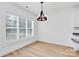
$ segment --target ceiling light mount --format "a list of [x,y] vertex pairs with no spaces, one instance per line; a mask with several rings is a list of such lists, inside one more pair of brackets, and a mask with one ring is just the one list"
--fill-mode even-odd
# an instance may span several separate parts
[[25,7],[28,8],[28,6]]

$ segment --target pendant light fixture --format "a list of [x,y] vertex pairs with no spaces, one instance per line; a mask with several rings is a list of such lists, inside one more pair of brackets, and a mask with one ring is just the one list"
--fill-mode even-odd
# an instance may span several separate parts
[[48,18],[44,15],[43,8],[43,2],[41,2],[41,11],[39,16],[37,17],[37,21],[46,21],[47,19]]

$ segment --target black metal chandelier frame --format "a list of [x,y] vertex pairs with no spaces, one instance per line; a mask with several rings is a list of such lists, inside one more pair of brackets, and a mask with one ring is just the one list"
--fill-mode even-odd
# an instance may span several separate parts
[[43,8],[43,2],[41,2],[41,9],[40,16],[37,17],[37,20],[40,21],[46,21],[47,19],[48,18],[44,15]]

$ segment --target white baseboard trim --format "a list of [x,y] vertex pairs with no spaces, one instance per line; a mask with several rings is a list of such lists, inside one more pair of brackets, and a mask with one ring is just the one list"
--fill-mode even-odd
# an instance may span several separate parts
[[59,45],[62,46],[69,47],[73,48],[73,46],[68,46],[60,44],[47,41],[43,40],[37,40],[39,41],[48,43],[53,44]]
[[32,43],[36,41],[37,40],[27,40],[29,41],[25,40],[24,41],[13,44],[6,46],[2,48],[0,48],[0,56],[3,56],[12,52],[23,47]]

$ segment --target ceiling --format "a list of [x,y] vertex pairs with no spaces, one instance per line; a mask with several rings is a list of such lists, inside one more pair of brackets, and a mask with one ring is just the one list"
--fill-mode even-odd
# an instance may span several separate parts
[[[79,3],[77,2],[44,2],[44,8],[43,6],[44,11],[46,14],[50,14],[54,13],[55,12],[62,11],[60,10],[72,8],[77,6],[78,7],[79,7]],[[26,10],[26,9],[37,15],[38,15],[38,14],[40,11],[40,3],[38,2],[14,2],[14,4],[15,4]],[[28,7],[28,8],[25,7],[29,6]],[[51,13],[51,12],[52,12],[52,13]]]

